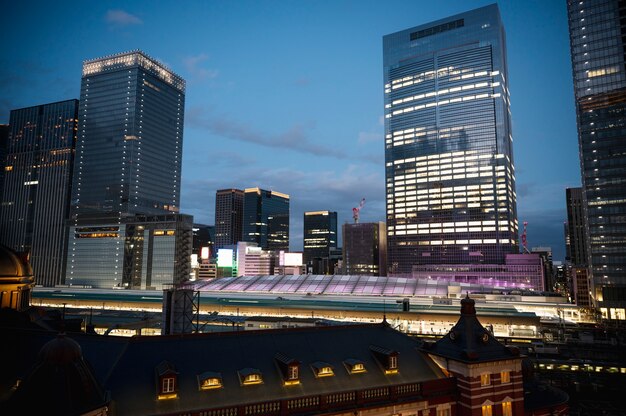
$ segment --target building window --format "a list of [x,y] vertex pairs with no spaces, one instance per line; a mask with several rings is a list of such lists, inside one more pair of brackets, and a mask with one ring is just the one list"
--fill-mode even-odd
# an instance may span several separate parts
[[493,416],[492,410],[492,406],[490,405],[483,405],[482,408],[482,416]]
[[174,393],[175,379],[174,377],[169,377],[167,378],[163,378],[162,383],[162,393]]
[[311,364],[311,366],[313,370],[316,377],[325,377],[334,376],[334,372],[333,368],[330,364],[323,362],[316,362]]
[[397,369],[397,356],[393,355],[391,356],[389,356],[389,369],[392,370]]
[[511,401],[507,401],[502,403],[502,415],[505,416],[511,416],[513,415],[512,410],[512,403]]
[[502,371],[501,374],[501,383],[503,384],[510,383],[510,372],[508,371]]
[[451,414],[451,412],[450,408],[447,408],[443,409],[437,409],[436,414],[436,416],[450,416]]
[[291,380],[297,380],[298,378],[298,366],[294,365],[288,367],[288,379]]
[[367,371],[362,361],[354,359],[348,359],[344,361],[344,363],[349,373],[352,374],[364,373]]
[[486,374],[481,374],[481,380],[480,378],[481,384],[481,386],[487,386],[491,384],[490,375],[489,373],[484,373]]
[[217,389],[223,387],[221,374],[213,372],[206,372],[197,376],[198,381],[200,390],[204,390]]
[[259,384],[263,383],[262,375],[259,369],[252,368],[246,368],[239,371],[240,381],[242,385],[252,385]]

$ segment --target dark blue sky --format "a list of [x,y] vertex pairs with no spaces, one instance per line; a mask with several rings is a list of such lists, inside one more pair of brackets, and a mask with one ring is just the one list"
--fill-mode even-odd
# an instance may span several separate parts
[[[305,210],[336,210],[341,223],[350,220],[352,207],[364,196],[368,201],[362,211],[362,221],[384,221],[384,179],[382,39],[383,35],[492,3],[488,1],[196,1],[127,1],[15,1],[4,5],[0,25],[3,42],[0,63],[0,122],[7,123],[10,109],[79,97],[82,60],[139,48],[168,65],[187,80],[181,211],[194,215],[196,222],[214,224],[214,192],[220,188],[257,186],[291,194],[291,249],[302,249],[302,217]],[[555,260],[564,258],[565,187],[580,185],[577,140],[565,0],[511,1],[498,2],[506,30],[520,229],[523,221],[528,221],[528,246],[553,246]]]

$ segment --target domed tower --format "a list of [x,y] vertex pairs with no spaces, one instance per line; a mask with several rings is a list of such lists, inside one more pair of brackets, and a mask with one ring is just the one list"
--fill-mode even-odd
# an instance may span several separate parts
[[24,253],[18,253],[0,244],[0,308],[9,308],[20,312],[28,309],[30,305],[31,293],[34,286],[34,276],[28,259],[28,255]]
[[423,349],[447,373],[457,378],[459,393],[457,416],[503,416],[524,415],[524,403],[522,371],[522,358],[517,349],[507,347],[500,343],[479,321],[476,316],[475,301],[467,296],[461,303],[461,317],[449,333],[435,343]]
[[109,415],[108,400],[83,357],[80,345],[75,341],[61,333],[54,339],[48,342],[41,348],[36,365],[28,376],[17,388],[7,403],[8,414],[80,415],[99,416],[105,416]]

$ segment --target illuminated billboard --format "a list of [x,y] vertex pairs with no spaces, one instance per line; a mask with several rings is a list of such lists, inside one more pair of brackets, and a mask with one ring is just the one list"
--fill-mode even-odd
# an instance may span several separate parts
[[303,263],[303,254],[295,252],[288,252],[280,251],[279,256],[279,266],[301,266]]
[[223,248],[218,250],[217,262],[217,266],[220,267],[225,267],[232,268],[233,266],[233,249],[225,249]]

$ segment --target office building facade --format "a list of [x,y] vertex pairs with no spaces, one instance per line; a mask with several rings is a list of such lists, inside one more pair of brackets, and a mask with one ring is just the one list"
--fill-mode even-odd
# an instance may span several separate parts
[[567,241],[569,245],[567,260],[573,265],[585,265],[587,261],[586,242],[583,203],[582,188],[566,188],[566,195],[567,223]]
[[[168,280],[172,283],[183,279],[179,265],[171,267],[170,261],[177,263],[183,260],[182,250],[189,250],[185,264],[189,265],[192,243],[187,244],[187,232],[191,237],[192,225],[187,216],[176,216],[179,210],[185,90],[185,81],[162,64],[138,50],[109,56],[84,62],[82,75],[78,133],[75,159],[67,260],[66,283],[96,287],[149,288],[159,287]],[[125,270],[131,263],[135,269],[138,260],[126,260],[143,258],[144,254],[148,256],[146,266],[141,272]],[[164,256],[162,266],[151,262],[151,247],[155,248],[155,254]],[[88,267],[90,261],[101,262],[91,273]],[[148,237],[150,244],[134,244],[127,241],[144,241]],[[158,237],[152,246],[152,234],[144,233],[154,231]],[[149,272],[151,265],[164,270]]]
[[626,110],[626,71],[624,54],[626,29],[623,2],[616,0],[592,0],[576,1],[568,0],[567,4],[576,106],[585,221],[587,241],[587,264],[590,269],[591,293],[592,301],[605,318],[626,320],[626,181],[626,133],[623,127]]
[[10,132],[3,171],[5,175],[0,208],[0,242],[18,251],[29,251],[37,285],[53,286],[62,283],[65,253],[67,241],[65,222],[68,216],[71,191],[71,182],[76,136],[78,108],[77,99],[58,102],[10,111]]
[[388,35],[383,38],[386,187],[389,273],[409,274],[414,264],[504,264],[506,254],[518,252],[516,201],[506,55],[505,36],[497,5],[492,5]]
[[9,133],[9,124],[0,124],[0,202],[2,196],[3,184],[5,173],[6,159],[8,143]]
[[79,114],[80,121],[76,151],[72,208],[73,219],[78,220],[93,214],[98,217],[106,212],[119,217],[130,214],[166,214],[179,210],[185,90],[185,81],[160,63],[141,52],[135,51],[87,61],[83,65]]
[[357,223],[351,224],[347,223],[342,226],[343,246],[343,270],[345,275],[354,275],[387,276],[387,236],[385,223],[381,222],[375,222],[373,223]]
[[254,242],[263,249],[277,251],[282,250],[289,251],[289,213],[290,199],[289,195],[280,192],[263,190],[259,188],[247,188],[244,192],[243,227],[242,241],[249,242]]
[[215,214],[215,246],[217,250],[228,245],[234,245],[242,239],[243,209],[244,191],[237,189],[224,189],[216,191]]
[[305,264],[313,274],[333,274],[333,270],[330,270],[329,258],[331,249],[337,247],[337,213],[329,211],[312,211],[304,213],[303,259]]
[[69,230],[75,243],[68,258],[68,271],[65,283],[72,286],[112,289],[141,289],[160,290],[169,284],[182,282],[189,278],[191,270],[190,259],[193,241],[193,217],[182,214],[164,214],[147,216],[139,215],[124,218],[121,222],[115,221],[112,217],[92,218],[89,225],[70,225]]

